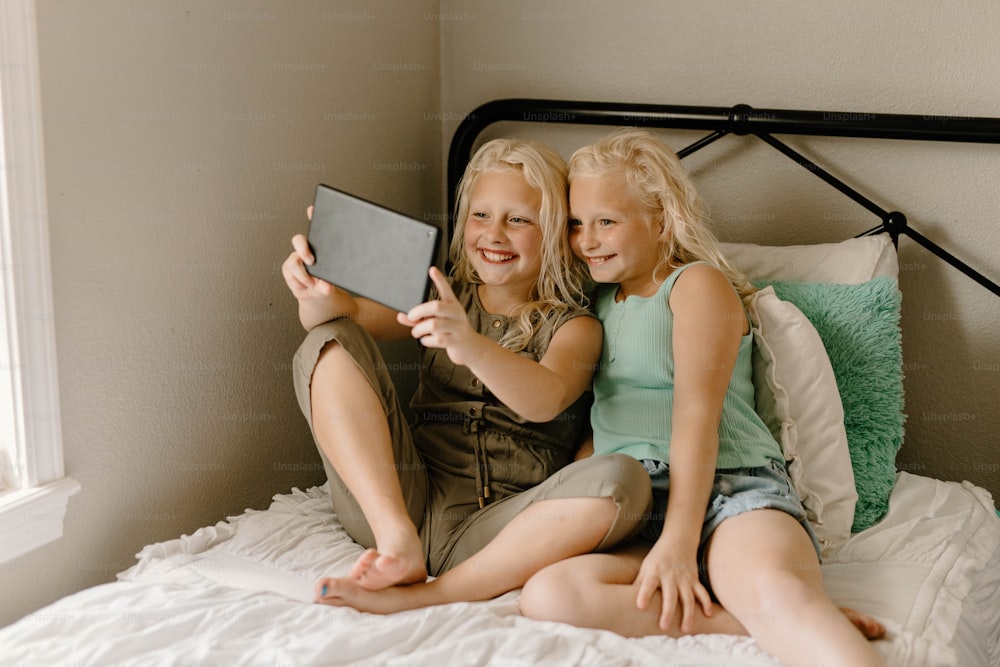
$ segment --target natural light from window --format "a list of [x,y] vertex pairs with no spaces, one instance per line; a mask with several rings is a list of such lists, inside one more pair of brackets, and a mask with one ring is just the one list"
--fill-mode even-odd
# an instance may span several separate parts
[[64,475],[58,395],[41,113],[34,0],[0,0],[0,270],[0,422],[0,564],[61,537],[68,498],[80,489],[78,482]]

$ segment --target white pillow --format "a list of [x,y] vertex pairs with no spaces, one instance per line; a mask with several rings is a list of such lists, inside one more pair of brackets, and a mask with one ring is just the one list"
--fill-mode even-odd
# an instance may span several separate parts
[[752,280],[771,280],[825,282],[847,284],[860,284],[878,276],[890,276],[898,279],[898,257],[888,234],[877,234],[833,243],[785,246],[768,246],[744,243],[720,243],[722,252],[732,264]]
[[[753,364],[757,409],[781,444],[795,488],[802,499],[826,559],[830,559],[850,536],[857,494],[844,423],[843,406],[827,352],[815,328],[794,304],[778,299],[770,287],[754,296],[750,309],[755,339]],[[722,243],[723,254],[751,280],[779,280],[858,284],[879,276],[898,277],[898,258],[887,233],[835,243],[789,246]]]
[[753,377],[757,410],[781,445],[793,485],[801,498],[825,559],[831,559],[850,536],[858,497],[844,422],[844,413],[833,370],[821,339],[811,323],[794,304],[779,299],[770,286],[754,294],[749,310],[754,332]]

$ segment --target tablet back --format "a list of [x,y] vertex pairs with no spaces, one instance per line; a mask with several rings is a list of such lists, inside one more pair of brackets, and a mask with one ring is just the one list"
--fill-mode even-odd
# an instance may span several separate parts
[[439,229],[435,226],[415,219],[320,183],[317,188],[308,239],[316,260],[314,265],[305,267],[309,273],[348,291],[403,312],[426,300],[430,283],[428,272],[437,251]]

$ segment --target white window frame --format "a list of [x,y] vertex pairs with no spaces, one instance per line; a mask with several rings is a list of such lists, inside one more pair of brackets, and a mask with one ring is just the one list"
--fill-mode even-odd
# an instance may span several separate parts
[[62,537],[68,499],[80,489],[79,483],[64,475],[58,389],[40,97],[35,0],[0,0],[0,125],[0,245],[2,249],[0,287],[0,365],[0,410],[10,410],[13,418],[0,421],[9,461],[0,464],[7,474],[0,476],[0,564]]

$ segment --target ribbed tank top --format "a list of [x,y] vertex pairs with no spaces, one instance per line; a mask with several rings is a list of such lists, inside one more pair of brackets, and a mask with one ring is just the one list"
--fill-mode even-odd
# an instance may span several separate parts
[[[684,270],[696,262],[674,270],[653,296],[645,297],[632,295],[618,303],[615,298],[619,285],[612,284],[601,286],[596,301],[596,312],[604,327],[604,341],[601,363],[594,380],[594,402],[592,413],[595,453],[625,453],[637,459],[650,459],[669,462],[674,362],[672,343],[673,314],[669,306],[669,297],[674,284]],[[751,359],[752,333],[742,336],[734,370],[724,400],[719,432],[717,470],[766,466],[771,460],[784,461],[780,447],[755,411]]]

